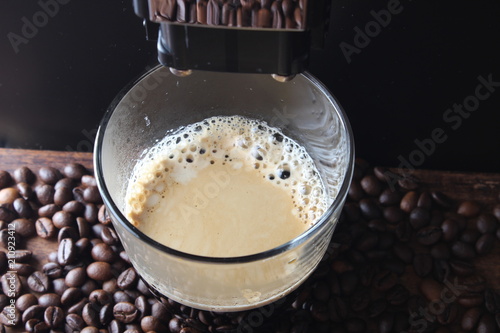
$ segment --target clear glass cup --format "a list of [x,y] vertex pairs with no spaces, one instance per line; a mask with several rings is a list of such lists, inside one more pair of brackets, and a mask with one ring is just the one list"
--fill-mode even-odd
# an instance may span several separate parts
[[[175,77],[167,68],[158,65],[120,93],[105,114],[97,135],[94,160],[97,182],[110,217],[134,268],[154,292],[194,308],[218,311],[240,311],[265,305],[282,298],[301,284],[313,271],[325,253],[346,197],[353,172],[354,148],[352,133],[347,118],[334,98],[322,84],[308,73],[298,75],[290,82],[279,83],[269,75],[224,73],[195,71],[188,77]],[[315,162],[328,193],[329,207],[317,223],[295,239],[265,252],[240,257],[212,258],[184,253],[165,246],[148,237],[130,223],[124,216],[124,201],[127,184],[136,163],[143,153],[164,137],[168,131],[212,117],[212,116],[237,115],[265,121],[271,126],[280,128],[284,133],[304,146]]]

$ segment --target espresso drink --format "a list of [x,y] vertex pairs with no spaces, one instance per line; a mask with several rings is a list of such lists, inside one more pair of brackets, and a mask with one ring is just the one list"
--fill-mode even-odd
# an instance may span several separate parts
[[327,208],[327,196],[322,182],[313,161],[304,148],[278,130],[258,121],[238,116],[226,117],[215,117],[184,127],[169,135],[148,151],[136,166],[127,188],[125,211],[127,218],[144,233],[156,241],[174,249],[191,254],[213,257],[229,257],[249,255],[268,250],[292,240],[305,231],[319,219]]

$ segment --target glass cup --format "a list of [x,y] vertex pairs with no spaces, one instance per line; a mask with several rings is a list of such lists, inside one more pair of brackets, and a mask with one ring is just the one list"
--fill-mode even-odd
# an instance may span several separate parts
[[[134,268],[156,295],[162,295],[185,305],[200,309],[219,311],[241,311],[265,305],[277,300],[294,290],[312,273],[326,251],[346,197],[353,172],[354,148],[352,133],[347,118],[334,98],[319,81],[307,73],[298,75],[290,82],[279,83],[269,75],[207,72],[197,71],[186,77],[176,77],[166,68],[158,65],[120,93],[104,116],[97,135],[94,160],[97,182],[114,227]],[[264,252],[240,257],[211,258],[184,253],[161,244],[147,236],[129,222],[124,215],[124,201],[127,185],[135,164],[148,149],[164,138],[169,131],[215,116],[227,116],[238,115],[267,122],[270,126],[279,128],[286,134],[304,147],[315,162],[328,194],[328,208],[315,224],[302,234],[284,244]]]

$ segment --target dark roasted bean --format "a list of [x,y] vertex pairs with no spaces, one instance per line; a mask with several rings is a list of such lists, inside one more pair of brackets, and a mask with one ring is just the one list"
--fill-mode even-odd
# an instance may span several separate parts
[[117,279],[117,286],[121,289],[126,289],[133,288],[137,282],[138,276],[134,268],[130,267],[119,275]]
[[100,308],[99,315],[99,320],[102,325],[108,325],[111,321],[113,318],[113,306],[110,302],[109,304],[106,304]]
[[165,326],[160,319],[152,316],[146,316],[142,318],[141,323],[141,327],[144,332],[149,332],[153,331],[158,332],[163,332],[167,331]]
[[421,253],[419,254],[415,254],[413,262],[413,267],[415,271],[415,272],[418,276],[423,277],[427,276],[432,270],[433,265],[433,261],[432,257],[428,254],[425,254]]
[[92,248],[91,253],[92,258],[96,261],[102,261],[110,263],[114,261],[116,259],[116,255],[115,253],[110,246],[104,243],[99,243],[101,244],[97,244]]
[[12,175],[16,183],[24,182],[25,183],[31,184],[36,180],[36,176],[35,175],[31,170],[31,169],[25,166],[23,166],[14,170],[13,174]]
[[420,229],[417,233],[416,236],[418,242],[424,245],[432,245],[438,242],[440,239],[442,235],[442,229],[439,227],[431,226]]
[[70,213],[74,215],[79,215],[83,213],[85,209],[85,205],[75,200],[72,200],[67,202],[62,206],[62,210],[66,212]]
[[33,189],[29,184],[21,182],[21,183],[16,184],[16,187],[20,196],[24,199],[27,200],[31,199],[33,196]]
[[366,193],[371,196],[379,196],[382,190],[382,185],[375,175],[368,175],[364,177],[363,177],[360,182],[361,186]]
[[38,304],[44,307],[53,306],[60,306],[61,304],[61,298],[58,294],[52,293],[47,293],[42,295],[41,295],[38,300]]
[[27,238],[35,235],[36,234],[36,230],[35,226],[33,222],[25,218],[18,218],[20,219],[16,219],[11,222],[13,228],[19,236],[25,237]]
[[88,187],[93,186],[97,186],[97,182],[94,176],[90,175],[83,175],[81,178],[81,182],[83,186]]
[[76,257],[77,252],[76,249],[74,242],[71,238],[65,238],[60,241],[58,249],[58,263],[63,266],[73,263]]
[[462,316],[462,319],[461,326],[463,330],[470,331],[476,328],[478,322],[483,312],[481,309],[476,307],[477,308],[471,308],[466,311]]
[[474,217],[478,215],[481,209],[478,203],[474,201],[463,201],[459,206],[457,210],[458,214],[462,215],[468,218],[470,218]]
[[29,288],[33,291],[41,293],[44,293],[48,291],[50,286],[50,281],[47,275],[40,271],[35,271],[29,276],[27,281]]
[[494,233],[498,225],[498,222],[495,216],[491,214],[482,214],[477,218],[476,223],[477,230],[483,234],[490,233]]
[[66,324],[70,330],[75,331],[80,331],[85,327],[85,323],[81,317],[80,315],[74,314],[68,314],[65,319],[66,323]]
[[85,206],[84,214],[83,216],[87,222],[93,224],[97,222],[98,214],[98,209],[96,205],[91,203],[86,203]]
[[0,189],[7,187],[12,184],[12,178],[9,172],[2,170],[0,170]]
[[41,167],[38,172],[38,175],[41,181],[42,180],[45,184],[55,185],[59,179],[63,178],[62,177],[61,173],[56,168],[50,167]]
[[38,214],[40,218],[44,218],[45,217],[47,218],[51,218],[56,212],[60,210],[60,208],[58,205],[54,204],[50,204],[43,206],[38,209]]
[[88,298],[84,298],[82,299],[70,307],[69,308],[67,311],[69,313],[81,315],[82,311],[84,307],[88,302]]
[[414,210],[417,206],[418,199],[418,195],[415,191],[411,191],[406,193],[403,197],[400,202],[400,206],[401,210],[407,213],[409,213]]
[[13,271],[17,272],[18,275],[23,276],[29,276],[34,270],[34,268],[29,264],[17,263],[17,262],[9,265],[9,269]]
[[112,295],[106,291],[102,289],[98,289],[92,291],[89,296],[89,301],[93,303],[95,303],[101,306],[104,305],[112,303],[113,299]]
[[364,198],[359,201],[359,205],[362,215],[368,219],[376,219],[382,217],[382,215],[381,211],[376,202],[376,201],[370,198]]
[[465,230],[464,230],[459,238],[460,241],[471,244],[475,244],[478,239],[481,235],[477,229],[467,229]]
[[449,248],[446,243],[440,243],[433,245],[430,252],[431,256],[435,259],[442,260],[447,260],[451,257],[451,253]]
[[54,237],[57,233],[57,231],[51,219],[50,219],[46,217],[42,217],[42,218],[37,219],[35,223],[35,228],[38,236],[42,238],[50,238]]
[[113,277],[113,273],[112,273],[110,264],[106,262],[98,261],[99,262],[94,262],[90,264],[87,268],[87,275],[91,278],[97,281],[104,281],[108,280]]
[[26,322],[31,319],[36,319],[43,320],[43,316],[45,311],[45,307],[38,305],[32,305],[22,313],[22,322]]
[[21,322],[21,315],[20,311],[16,308],[9,305],[4,307],[2,311],[0,313],[0,324],[7,327],[11,327],[15,326],[19,323]]
[[28,218],[32,217],[33,213],[33,210],[28,201],[23,198],[16,198],[12,203],[14,211],[18,214],[19,217],[24,218]]
[[68,286],[66,286],[64,278],[58,278],[52,281],[52,286],[55,293],[59,295],[62,295],[67,288],[68,290]]
[[455,242],[451,244],[451,251],[454,256],[460,259],[471,259],[475,257],[475,248],[471,245],[467,243],[460,241],[455,241]]
[[56,306],[48,306],[44,313],[44,320],[47,325],[51,328],[56,328],[60,326],[63,322],[65,318],[64,313],[64,312],[60,307]]
[[97,204],[102,202],[100,194],[98,189],[97,186],[89,186],[91,187],[86,187],[83,192],[84,201],[92,203]]
[[75,304],[78,301],[82,298],[82,293],[80,289],[75,287],[70,287],[64,291],[61,296],[61,303],[66,306]]
[[119,241],[119,239],[116,233],[112,228],[108,227],[104,227],[102,230],[101,235],[103,242],[109,245],[114,245],[118,243]]
[[120,302],[116,304],[115,304],[113,308],[113,315],[115,319],[123,323],[130,323],[134,321],[137,317],[138,316],[138,312],[134,305],[132,303],[126,302]]
[[436,258],[433,262],[433,275],[436,280],[440,282],[445,282],[449,278],[451,270],[448,261],[437,259]]
[[16,307],[19,311],[23,312],[28,308],[33,305],[37,305],[38,304],[38,300],[36,296],[30,293],[26,293],[28,294],[20,295],[16,302]]
[[468,293],[464,294],[461,294],[458,298],[457,302],[464,307],[467,308],[477,307],[483,305],[484,301],[484,297],[483,294],[477,293]]
[[498,294],[494,291],[490,289],[486,289],[484,293],[485,306],[488,311],[493,314],[500,313],[500,295]]
[[63,168],[63,173],[66,177],[77,180],[80,180],[82,176],[88,173],[86,169],[83,165],[76,163],[70,163]]
[[454,323],[456,319],[458,316],[460,309],[457,303],[453,303],[446,305],[446,306],[442,312],[437,317],[438,322],[443,325],[448,325]]
[[418,230],[426,226],[430,223],[430,214],[428,210],[418,207],[417,207],[410,212],[410,223],[413,228],[413,229]]
[[435,191],[433,192],[431,192],[432,199],[439,205],[445,208],[449,208],[453,205],[453,201],[447,196],[441,192]]
[[83,307],[82,312],[82,318],[88,326],[92,326],[99,327],[100,325],[99,316],[99,312],[100,310],[95,303],[88,303]]
[[64,206],[65,204],[69,202],[73,199],[73,195],[71,189],[67,187],[62,187],[55,190],[54,197],[54,203],[60,206]]
[[432,279],[427,278],[422,280],[420,284],[419,288],[421,292],[427,299],[427,300],[431,302],[440,300],[442,291],[443,289],[443,285]]
[[54,203],[54,195],[55,191],[52,185],[45,184],[37,187],[35,190],[36,195],[41,205],[46,205]]
[[376,274],[373,278],[373,286],[377,289],[381,291],[386,291],[390,289],[396,285],[397,281],[398,280],[396,275],[390,271],[388,270],[383,270]]
[[56,227],[60,229],[64,227],[69,227],[74,225],[75,221],[73,217],[70,213],[63,211],[58,211],[53,215],[52,220],[52,221]]
[[409,291],[405,287],[400,284],[398,284],[394,286],[394,287],[387,291],[386,297],[390,305],[401,305],[405,303],[408,299],[410,295]]
[[68,287],[80,287],[85,283],[86,279],[86,272],[85,268],[81,267],[78,267],[71,269],[67,274],[65,278],[65,282]]
[[465,261],[457,260],[454,260],[450,261],[450,266],[453,271],[456,275],[462,276],[466,276],[470,275],[474,273],[474,268],[473,264],[470,263]]
[[58,242],[60,243],[63,239],[68,238],[74,239],[73,240],[74,242],[78,241],[79,237],[78,232],[75,228],[71,227],[63,227],[59,230],[58,235]]

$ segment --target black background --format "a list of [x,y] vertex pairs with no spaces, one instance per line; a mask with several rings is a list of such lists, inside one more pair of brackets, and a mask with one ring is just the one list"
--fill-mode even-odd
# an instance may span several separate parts
[[[339,45],[343,42],[354,45],[356,27],[362,30],[374,19],[371,12],[386,9],[390,1],[368,1],[334,0],[327,43],[324,49],[312,52],[310,71],[327,85],[340,102],[348,115],[355,134],[357,155],[377,165],[398,166],[401,158],[408,160],[418,149],[415,140],[429,140],[434,129],[441,128],[447,136],[446,142],[436,144],[433,152],[417,163],[420,168],[465,171],[500,172],[500,87],[454,130],[443,118],[446,110],[474,95],[479,75],[500,83],[500,1],[435,1],[401,0],[402,12],[391,17],[391,21],[347,62]],[[105,110],[119,91],[147,68],[156,64],[156,44],[146,41],[140,18],[134,15],[130,1],[65,0],[56,14],[15,52],[8,38],[9,32],[22,36],[23,17],[33,23],[33,15],[42,10],[38,1],[0,1],[0,147],[91,151],[96,128]]]

